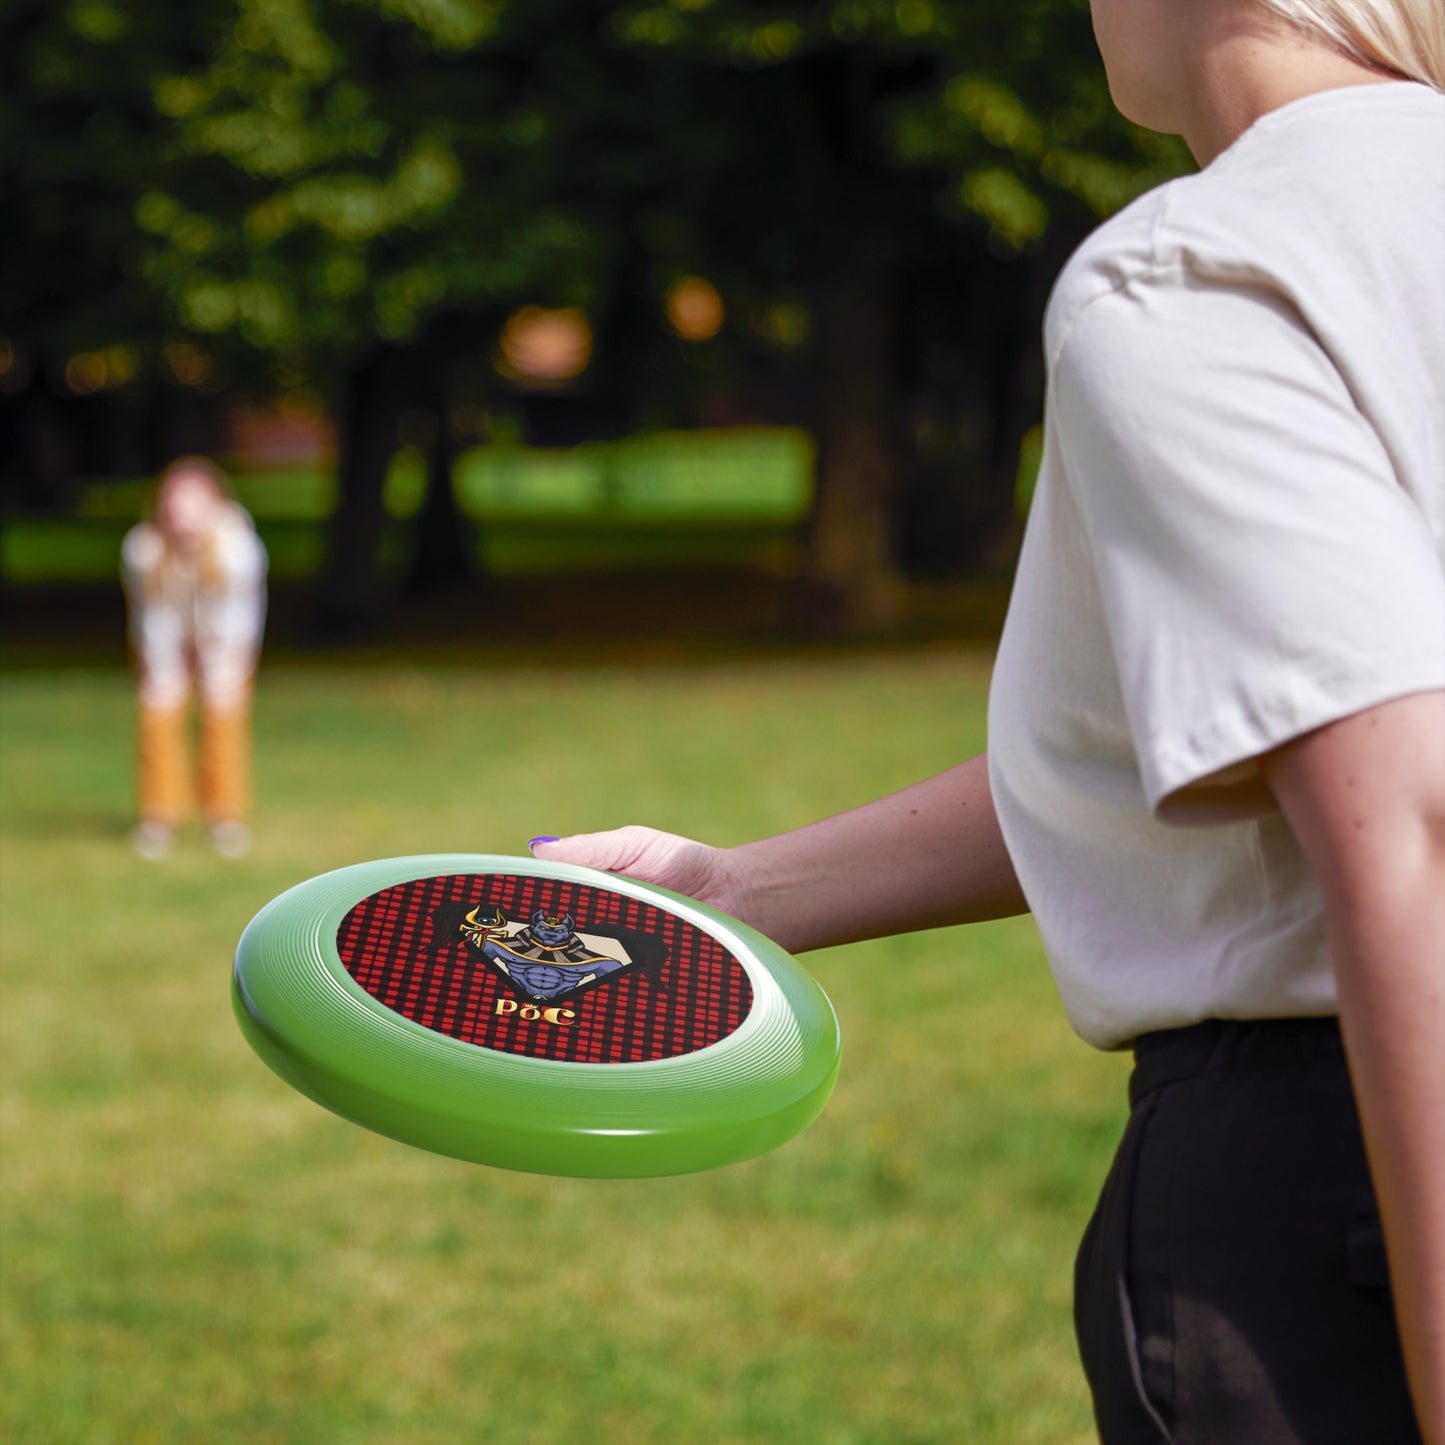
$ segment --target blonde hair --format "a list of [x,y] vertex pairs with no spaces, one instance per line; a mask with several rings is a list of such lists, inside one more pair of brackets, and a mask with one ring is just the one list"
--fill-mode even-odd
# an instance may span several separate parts
[[219,499],[230,501],[234,499],[234,493],[226,473],[215,463],[208,458],[197,455],[187,455],[172,461],[159,476],[155,487],[151,505],[153,511],[159,503],[161,494],[170,488],[183,475],[199,475],[205,478]]
[[[157,480],[152,496],[149,511],[163,550],[150,585],[163,593],[175,584],[178,559],[172,538],[159,522],[166,494],[186,478],[201,480],[226,511],[239,510],[229,479],[224,471],[208,458],[192,455],[179,458],[168,465]],[[213,589],[224,585],[225,577],[220,557],[218,529],[213,527],[200,546],[198,573],[202,588]]]
[[1354,59],[1372,67],[1445,91],[1445,4],[1440,0],[1259,0],[1268,10],[1290,23],[1316,35]]

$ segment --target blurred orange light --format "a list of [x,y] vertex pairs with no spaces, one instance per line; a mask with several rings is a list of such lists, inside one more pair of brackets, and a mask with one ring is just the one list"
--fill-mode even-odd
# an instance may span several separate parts
[[550,309],[528,305],[520,309],[509,318],[501,333],[497,369],[505,376],[534,384],[553,385],[571,380],[585,371],[592,358],[593,333],[585,317],[575,308]]
[[706,279],[699,277],[685,277],[669,287],[666,298],[666,312],[669,325],[678,337],[689,342],[701,342],[716,336],[721,329],[726,315],[724,303],[717,289]]
[[64,373],[66,384],[71,392],[79,396],[89,396],[105,388],[109,374],[105,358],[101,354],[85,352],[72,356],[66,364]]
[[162,348],[161,355],[162,366],[171,380],[182,386],[198,388],[205,386],[215,374],[215,364],[212,358],[198,347],[188,342],[177,341],[169,343]]

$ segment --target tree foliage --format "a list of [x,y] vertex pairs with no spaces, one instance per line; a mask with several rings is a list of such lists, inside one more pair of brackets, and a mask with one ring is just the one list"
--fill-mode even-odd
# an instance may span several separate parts
[[[337,546],[353,562],[373,549],[381,463],[357,451],[385,449],[400,409],[430,399],[444,467],[450,404],[461,391],[496,388],[490,353],[505,315],[528,302],[581,308],[596,328],[592,423],[603,430],[686,419],[699,388],[764,376],[777,410],[812,426],[820,442],[819,500],[813,528],[813,578],[854,622],[887,619],[910,496],[982,533],[1007,515],[1013,455],[1038,402],[1033,339],[1048,280],[1066,248],[1090,223],[1181,166],[1178,146],[1134,130],[1114,116],[1091,41],[1086,0],[217,0],[145,10],[108,0],[16,1],[6,18],[4,333],[36,356],[125,339],[147,358],[176,337],[222,359],[237,380],[318,388],[342,413],[344,488],[370,518]],[[693,273],[711,278],[728,304],[729,328],[681,361],[659,300],[670,283]]]

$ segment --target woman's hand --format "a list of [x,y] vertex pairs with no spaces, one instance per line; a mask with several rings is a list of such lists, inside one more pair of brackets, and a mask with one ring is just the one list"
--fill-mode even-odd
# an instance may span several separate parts
[[989,791],[986,756],[981,755],[945,773],[847,812],[771,838],[725,850],[638,826],[550,841],[535,840],[533,851],[539,858],[623,873],[688,895],[741,919],[794,953],[884,935],[1007,916],[1027,910],[1000,831]]
[[734,857],[727,851],[669,833],[634,825],[608,831],[580,834],[561,839],[533,841],[532,853],[543,860],[564,862],[625,875],[678,892],[749,922],[747,891]]

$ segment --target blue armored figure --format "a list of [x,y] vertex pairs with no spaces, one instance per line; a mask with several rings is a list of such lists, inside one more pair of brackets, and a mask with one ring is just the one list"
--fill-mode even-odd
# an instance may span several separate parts
[[448,902],[437,905],[432,911],[429,953],[460,944],[470,953],[481,954],[488,968],[505,979],[513,991],[532,1001],[553,1001],[616,979],[623,972],[636,968],[658,992],[668,992],[659,975],[669,953],[660,940],[638,930],[606,925],[588,926],[589,937],[606,939],[616,944],[616,955],[600,953],[577,932],[575,918],[568,912],[538,908],[525,926],[511,923],[499,905],[484,900],[478,903]]
[[556,914],[537,909],[528,925],[509,936],[507,920],[499,908],[479,905],[467,914],[462,928],[467,940],[497,966],[531,999],[552,999],[626,967],[622,960],[596,952],[577,935],[571,914]]

